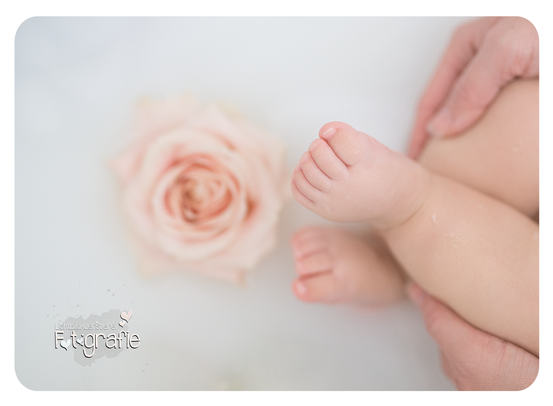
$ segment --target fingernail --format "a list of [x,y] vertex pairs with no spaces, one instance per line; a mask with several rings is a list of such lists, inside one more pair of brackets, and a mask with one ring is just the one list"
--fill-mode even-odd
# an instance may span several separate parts
[[410,300],[418,306],[422,303],[424,296],[424,292],[416,283],[412,282],[408,285],[407,289],[407,293]]
[[427,133],[432,137],[436,138],[440,138],[447,134],[452,122],[452,114],[448,108],[443,108],[431,119],[427,126]]
[[324,134],[323,132],[322,138],[326,140],[330,139],[337,131],[337,129],[332,127],[331,126]]

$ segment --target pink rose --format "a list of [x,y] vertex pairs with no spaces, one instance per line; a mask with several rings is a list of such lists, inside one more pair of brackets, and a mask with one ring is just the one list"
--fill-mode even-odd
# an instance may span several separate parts
[[281,142],[235,115],[231,115],[214,106],[204,108],[189,97],[170,100],[144,103],[139,106],[136,127],[136,143],[113,161],[112,165],[123,185],[124,205],[137,232],[141,243],[140,251],[145,269],[150,272],[162,270],[177,265],[185,265],[189,268],[228,279],[238,280],[245,271],[249,270],[274,246],[278,217],[289,185],[283,161],[284,148]]

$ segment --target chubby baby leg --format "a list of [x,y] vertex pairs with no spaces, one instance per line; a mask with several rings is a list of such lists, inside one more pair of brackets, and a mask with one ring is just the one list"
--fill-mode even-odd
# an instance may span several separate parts
[[418,160],[424,166],[433,172],[457,181],[504,202],[531,217],[535,217],[539,209],[539,80],[516,80],[503,89],[483,117],[473,126],[457,137],[441,140],[430,140]]
[[448,305],[462,317],[476,327],[509,341],[535,354],[539,354],[538,280],[539,268],[539,226],[530,218],[506,204],[461,184],[434,174],[430,195],[422,208],[406,222],[395,228],[384,230],[382,234],[391,251],[409,275],[427,291]]

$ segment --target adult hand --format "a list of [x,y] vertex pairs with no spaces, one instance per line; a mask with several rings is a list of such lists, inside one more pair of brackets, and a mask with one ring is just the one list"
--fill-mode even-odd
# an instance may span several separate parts
[[526,19],[517,17],[493,18],[489,17],[477,20],[464,25],[457,29],[434,76],[420,101],[416,120],[409,147],[408,156],[416,159],[429,137],[448,137],[466,129],[478,119],[502,87],[515,78],[539,77],[539,58],[538,35],[534,26]]
[[469,325],[448,308],[426,293],[417,285],[413,283],[408,290],[409,296],[422,312],[429,333],[439,346],[441,351],[442,368],[459,390],[520,390],[529,387],[534,381],[538,373],[539,361],[535,356],[509,342],[483,332]]

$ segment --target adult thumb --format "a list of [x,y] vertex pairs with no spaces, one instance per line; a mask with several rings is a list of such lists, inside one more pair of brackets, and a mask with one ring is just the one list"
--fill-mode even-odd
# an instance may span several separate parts
[[503,87],[508,83],[518,77],[522,78],[537,77],[539,73],[539,57],[537,31],[526,19],[505,19],[490,28],[482,43],[470,61],[460,74],[452,86],[441,109],[428,121],[427,131],[430,135],[436,137],[445,137],[454,135],[468,128],[478,120]]
[[479,54],[459,77],[453,86],[443,106],[429,121],[427,128],[428,134],[436,138],[443,138],[454,135],[468,128],[478,120],[495,97],[500,89],[506,82],[500,79],[505,77],[493,64],[483,61],[491,57]]

